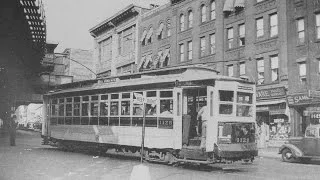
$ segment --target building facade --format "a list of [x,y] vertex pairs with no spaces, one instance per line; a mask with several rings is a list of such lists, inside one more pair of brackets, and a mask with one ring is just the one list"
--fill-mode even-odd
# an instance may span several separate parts
[[[127,72],[123,70],[126,65],[132,63],[129,67],[130,72],[141,71],[184,65],[199,65],[214,68],[223,75],[246,78],[257,83],[257,108],[256,118],[259,126],[258,133],[260,137],[260,147],[281,145],[291,136],[302,136],[307,125],[320,122],[320,53],[319,49],[320,29],[320,0],[254,0],[250,1],[242,0],[171,0],[168,4],[152,9],[139,9],[141,13],[127,14],[127,10],[136,7],[132,5],[90,30],[95,39],[95,53],[98,60],[99,72],[101,76],[115,75]],[[133,53],[136,59],[123,61],[124,57],[120,56],[123,46],[119,46],[121,37],[126,34],[121,31],[135,23],[135,37]]]
[[276,146],[283,143],[290,135],[292,127],[288,105],[286,100],[288,87],[288,50],[287,43],[288,39],[287,24],[278,22],[287,22],[287,2],[278,0],[261,0],[255,1],[233,0],[218,1],[210,0],[172,0],[170,3],[152,10],[142,15],[141,25],[139,31],[139,46],[138,50],[139,58],[137,71],[147,71],[145,70],[192,64],[196,64],[213,68],[217,70],[223,75],[247,78],[257,83],[257,120],[260,127],[259,131],[263,140],[260,146]]
[[149,9],[144,8],[137,6],[131,4],[113,16],[100,23],[94,27],[90,29],[90,33],[94,38],[94,58],[96,61],[96,70],[98,74],[98,77],[105,77],[113,75],[113,76],[128,73],[133,73],[136,68],[137,58],[138,36],[138,32],[137,30],[140,24],[141,20],[140,15],[149,10]]

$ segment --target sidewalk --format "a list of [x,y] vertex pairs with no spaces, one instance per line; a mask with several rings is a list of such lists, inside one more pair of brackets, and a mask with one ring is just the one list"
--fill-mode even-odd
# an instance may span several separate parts
[[258,157],[263,158],[273,158],[278,159],[282,157],[280,156],[282,155],[278,154],[279,150],[279,148],[273,147],[270,147],[266,148],[262,148],[258,149]]

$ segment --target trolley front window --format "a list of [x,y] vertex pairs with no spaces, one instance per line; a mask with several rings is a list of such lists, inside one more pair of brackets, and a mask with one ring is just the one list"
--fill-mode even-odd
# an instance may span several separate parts
[[218,139],[219,143],[223,144],[234,143],[254,143],[255,141],[255,124],[253,123],[219,123],[218,136],[219,137]]
[[220,102],[219,107],[219,114],[223,114],[228,115],[232,114],[233,110],[234,91],[229,91],[219,90],[219,98]]
[[252,117],[253,113],[252,115],[252,93],[238,92],[237,93],[237,116],[244,117]]

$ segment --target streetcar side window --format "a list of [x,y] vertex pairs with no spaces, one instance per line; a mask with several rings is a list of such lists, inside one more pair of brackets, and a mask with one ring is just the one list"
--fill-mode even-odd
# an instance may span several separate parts
[[237,93],[237,113],[236,111],[237,116],[244,117],[252,117],[252,93],[238,92]]
[[88,125],[89,123],[89,116],[88,118],[89,114],[89,96],[84,96],[82,97],[81,112],[81,125]]
[[121,115],[130,115],[130,93],[122,93],[121,108]]
[[133,115],[136,116],[141,116],[143,115],[143,111],[142,106],[138,101],[138,98],[141,96],[143,96],[143,92],[134,92],[133,95]]
[[173,92],[171,91],[160,91],[160,116],[172,116],[173,110]]
[[145,94],[147,95],[147,99],[151,101],[146,104],[146,111],[145,109],[146,116],[156,116],[157,114],[157,103],[156,99],[157,95],[157,91],[149,91]]
[[107,125],[110,123],[108,123],[109,107],[109,97],[106,93],[105,95],[101,95],[100,104],[100,110],[99,125]]
[[80,125],[80,97],[74,97],[73,100],[74,104],[73,102],[73,123],[71,124],[76,125]]
[[98,117],[99,111],[98,113],[99,108],[99,104],[98,99],[99,101],[99,96],[95,95],[96,96],[91,96],[90,110],[90,114],[91,118],[90,119],[90,123],[88,124],[93,125],[98,125]]
[[219,98],[220,102],[219,107],[219,114],[223,114],[228,115],[232,114],[233,110],[234,91],[229,91],[219,90]]

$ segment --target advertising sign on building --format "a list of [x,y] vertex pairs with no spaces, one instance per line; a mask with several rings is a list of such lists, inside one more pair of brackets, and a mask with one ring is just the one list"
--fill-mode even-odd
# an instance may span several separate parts
[[320,122],[320,112],[315,112],[310,115],[310,120],[312,124],[319,124]]
[[288,95],[287,97],[288,105],[302,105],[318,103],[320,102],[320,98],[314,98],[310,97],[308,93],[302,93],[304,94],[300,94]]
[[278,98],[286,96],[286,94],[285,87],[279,87],[275,88],[265,89],[257,90],[256,95],[256,99],[258,100],[274,98]]

